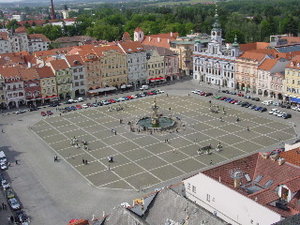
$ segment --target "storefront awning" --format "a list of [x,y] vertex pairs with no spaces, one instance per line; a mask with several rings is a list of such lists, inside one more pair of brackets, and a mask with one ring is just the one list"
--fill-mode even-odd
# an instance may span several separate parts
[[155,81],[165,80],[165,78],[163,77],[156,77],[158,78],[153,78],[147,79],[152,82]]
[[41,98],[46,99],[57,98],[59,96],[57,95],[52,95],[54,96],[49,96],[43,97]]
[[300,103],[300,98],[291,97],[290,100],[292,102],[296,103]]
[[92,90],[89,90],[88,93],[93,94],[97,93],[104,92],[112,91],[118,89],[115,87],[106,87],[104,88],[100,88]]

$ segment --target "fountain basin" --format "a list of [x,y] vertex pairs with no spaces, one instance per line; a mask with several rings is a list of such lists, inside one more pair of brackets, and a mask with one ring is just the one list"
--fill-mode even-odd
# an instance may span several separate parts
[[168,117],[166,117],[162,116],[158,118],[159,123],[157,124],[153,124],[152,122],[152,118],[150,117],[145,117],[141,119],[137,122],[138,125],[144,129],[170,129],[174,127],[176,123],[174,120]]

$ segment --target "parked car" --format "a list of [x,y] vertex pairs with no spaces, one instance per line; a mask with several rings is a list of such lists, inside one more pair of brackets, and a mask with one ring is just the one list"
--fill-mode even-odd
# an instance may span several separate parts
[[24,211],[20,210],[21,211],[16,212],[17,222],[21,223],[22,225],[26,225],[24,224],[28,225],[30,223],[30,219],[26,214]]
[[286,104],[282,104],[280,105],[283,109],[284,108],[290,109],[292,107],[290,105]]
[[205,97],[212,96],[214,94],[212,93],[208,92],[210,93],[205,93],[204,95]]
[[69,99],[68,102],[71,103],[77,103],[79,101],[74,99]]
[[49,110],[47,111],[47,115],[50,115],[48,116],[53,115],[53,112]]
[[256,101],[260,101],[260,98],[258,97],[252,97],[252,100]]
[[255,110],[257,106],[255,105],[253,105],[249,107],[251,110]]
[[70,109],[74,111],[78,109],[74,106],[70,106]]
[[89,107],[86,105],[88,104],[82,104],[82,108],[84,108],[84,109]]
[[244,97],[244,95],[245,94],[241,93],[236,94],[240,97]]
[[44,116],[42,117],[47,116],[46,112],[42,111],[41,114],[41,116]]
[[84,101],[83,97],[78,97],[77,100],[77,102],[83,102]]
[[0,168],[1,170],[5,170],[8,169],[7,164],[6,162],[2,161],[0,163]]
[[51,107],[55,107],[60,106],[60,103],[58,102],[52,102],[52,104],[51,102],[49,106]]
[[78,104],[79,105],[74,106],[78,109],[82,109],[82,106]]
[[12,199],[8,199],[8,203],[11,208],[11,209],[16,210],[22,209],[21,208],[21,206],[19,202],[16,198],[10,198]]
[[270,110],[269,113],[270,114],[272,114],[279,109],[276,108],[274,108]]
[[224,97],[221,97],[220,100],[226,100],[228,98]]
[[267,111],[267,108],[263,107],[262,106],[260,110],[258,111],[263,112]]
[[37,107],[30,107],[29,110],[30,112],[34,111],[38,111],[40,109]]
[[5,179],[1,181],[1,185],[4,191],[5,190],[7,189],[10,188],[10,184],[8,183],[6,179]]
[[269,105],[273,104],[273,100],[266,100],[262,102],[261,103],[265,105]]
[[282,118],[287,119],[292,117],[292,115],[288,113],[283,113]]
[[15,195],[14,191],[10,188],[8,188],[7,190],[6,188],[5,194],[7,199],[14,198],[15,196]]
[[260,111],[262,107],[259,106],[254,109],[256,111]]

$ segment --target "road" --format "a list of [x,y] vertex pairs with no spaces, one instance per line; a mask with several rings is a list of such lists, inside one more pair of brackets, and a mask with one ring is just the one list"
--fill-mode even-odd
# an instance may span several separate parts
[[[38,112],[30,112],[19,115],[0,115],[0,128],[6,132],[0,134],[0,149],[8,152],[8,159],[13,163],[17,158],[21,165],[12,165],[7,171],[12,181],[12,186],[18,195],[26,211],[32,218],[32,225],[65,224],[72,218],[90,218],[94,215],[102,217],[103,211],[108,212],[115,206],[125,201],[131,202],[134,198],[142,195],[142,193],[131,191],[122,191],[103,189],[98,189],[88,185],[86,181],[79,176],[69,165],[63,162],[53,163],[53,151],[37,137],[34,133],[30,131],[30,127],[41,119],[39,110]],[[192,81],[186,81],[159,88],[166,91],[170,94],[179,95],[187,95],[192,90],[197,88],[206,91],[211,91],[215,93],[218,90],[211,87],[199,86],[199,84]],[[293,112],[293,118],[285,121],[292,123],[300,122],[300,113]],[[218,101],[219,104],[225,104],[229,107],[239,107],[239,106],[229,104]],[[298,135],[300,132],[300,125],[296,127]],[[264,116],[271,117],[267,113],[263,113]],[[282,121],[284,120],[279,118],[274,118]],[[205,97],[196,96],[204,99]],[[249,110],[240,107],[243,110]]]

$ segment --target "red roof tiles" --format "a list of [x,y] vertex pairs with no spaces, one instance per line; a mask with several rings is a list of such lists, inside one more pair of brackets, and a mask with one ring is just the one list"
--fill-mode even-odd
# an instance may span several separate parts
[[36,68],[36,70],[38,74],[41,79],[44,78],[48,78],[53,77],[55,76],[53,72],[50,67],[45,66],[41,68]]
[[60,59],[56,60],[50,61],[50,63],[53,69],[56,70],[63,70],[68,68],[68,66],[67,62],[63,59]]
[[145,36],[144,41],[143,39],[142,44],[146,45],[150,45],[160,47],[170,48],[170,42],[176,40],[176,39],[179,35],[176,31],[176,33],[169,32],[171,33],[158,34]]
[[280,157],[284,158],[286,161],[290,163],[300,167],[300,147],[298,148],[297,148],[284,152],[280,153]]
[[258,69],[265,70],[265,71],[269,71],[277,64],[278,60],[279,59],[265,59],[262,64],[259,65]]

